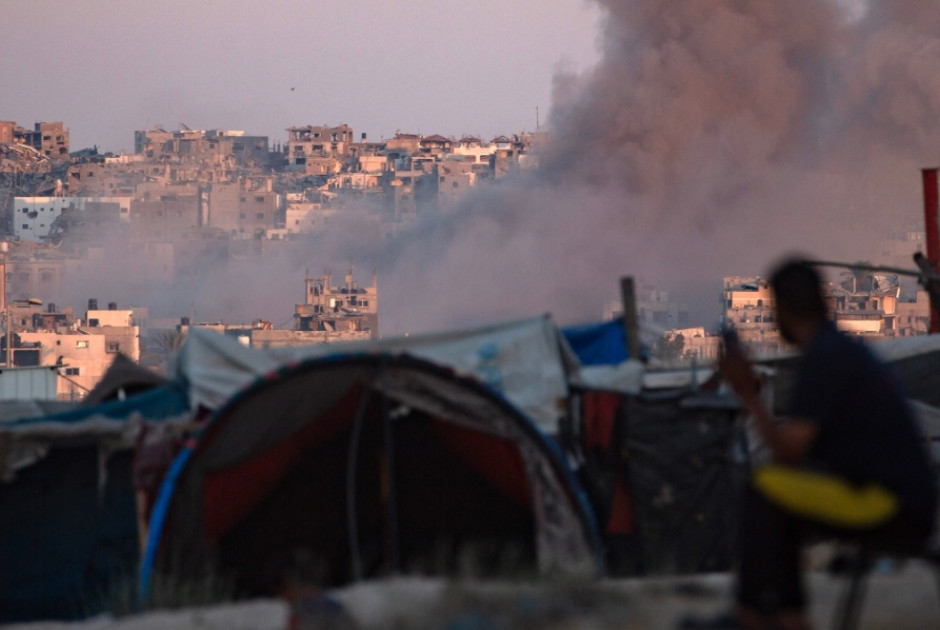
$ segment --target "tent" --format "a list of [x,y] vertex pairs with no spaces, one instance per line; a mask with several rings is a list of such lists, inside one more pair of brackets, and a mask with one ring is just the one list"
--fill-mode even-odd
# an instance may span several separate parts
[[139,560],[139,541],[133,470],[135,440],[143,424],[188,422],[190,415],[186,393],[178,384],[166,383],[136,395],[88,407],[69,405],[69,409],[55,413],[25,413],[0,422],[0,619],[0,623],[41,619],[75,619],[95,614],[107,607],[121,579],[133,579]]
[[96,385],[81,401],[82,406],[93,406],[109,400],[119,399],[145,391],[164,383],[166,379],[153,371],[141,366],[123,353],[118,353],[102,378]]
[[550,317],[543,316],[474,329],[356,342],[341,342],[290,347],[249,348],[224,335],[200,328],[191,329],[184,345],[172,358],[170,377],[187,383],[192,408],[216,409],[243,388],[265,374],[284,365],[311,358],[354,353],[406,353],[453,369],[462,374],[474,377],[498,393],[528,416],[548,435],[556,435],[563,412],[562,403],[568,395],[568,382],[571,372],[577,369],[578,362]]
[[513,565],[548,572],[597,573],[601,565],[600,543],[590,507],[557,447],[524,415],[486,384],[425,360],[404,354],[370,353],[308,359],[275,369],[236,395],[214,414],[192,445],[181,452],[164,481],[152,518],[140,583],[145,598],[154,575],[168,576],[180,583],[208,572],[234,577],[240,595],[270,595],[292,577],[330,586],[399,571],[455,571],[463,551],[471,550],[481,571],[498,570],[511,557]]

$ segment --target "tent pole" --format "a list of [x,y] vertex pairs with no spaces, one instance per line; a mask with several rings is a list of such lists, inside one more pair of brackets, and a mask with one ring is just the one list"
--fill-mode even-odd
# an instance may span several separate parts
[[347,510],[347,521],[352,567],[352,573],[354,581],[359,581],[363,580],[361,552],[359,543],[358,522],[356,503],[357,468],[362,427],[370,398],[371,391],[366,387],[360,400],[355,416],[350,439],[347,461],[347,483],[346,488]]
[[387,366],[383,363],[381,369],[380,378],[382,382],[382,412],[385,453],[383,470],[386,483],[386,503],[388,527],[388,537],[391,574],[396,574],[400,572],[400,567],[398,525],[394,447],[394,435],[386,386],[387,376]]
[[637,306],[634,278],[630,276],[621,277],[621,293],[623,312],[622,319],[625,336],[627,355],[627,359],[641,360]]

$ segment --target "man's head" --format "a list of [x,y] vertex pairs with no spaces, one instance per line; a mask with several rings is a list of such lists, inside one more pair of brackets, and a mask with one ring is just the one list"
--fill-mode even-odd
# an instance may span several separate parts
[[784,262],[777,267],[770,277],[770,282],[775,294],[778,327],[784,340],[799,346],[803,345],[820,324],[826,320],[827,310],[822,294],[821,279],[814,267],[800,260],[793,259]]

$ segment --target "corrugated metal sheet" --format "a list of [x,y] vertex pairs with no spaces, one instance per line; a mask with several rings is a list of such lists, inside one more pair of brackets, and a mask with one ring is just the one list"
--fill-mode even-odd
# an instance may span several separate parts
[[17,400],[57,400],[57,383],[58,375],[55,366],[39,366],[41,367],[9,368],[0,369],[0,400],[4,401]]

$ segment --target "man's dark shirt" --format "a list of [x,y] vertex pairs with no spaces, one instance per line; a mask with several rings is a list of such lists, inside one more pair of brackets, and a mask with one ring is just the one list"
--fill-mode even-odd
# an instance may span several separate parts
[[789,415],[817,422],[819,430],[807,459],[854,483],[876,482],[891,490],[899,497],[903,509],[932,525],[937,505],[935,480],[921,433],[897,382],[887,368],[861,343],[848,338],[827,322],[818,332],[802,357]]

